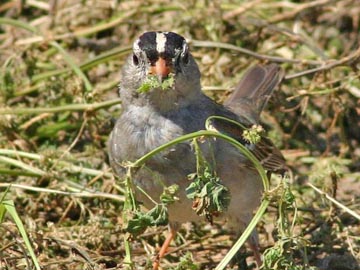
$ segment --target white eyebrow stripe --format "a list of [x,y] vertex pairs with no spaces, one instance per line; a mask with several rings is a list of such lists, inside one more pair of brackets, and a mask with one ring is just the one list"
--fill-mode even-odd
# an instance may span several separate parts
[[156,49],[158,53],[164,53],[165,51],[166,37],[165,33],[161,32],[157,32],[156,35]]

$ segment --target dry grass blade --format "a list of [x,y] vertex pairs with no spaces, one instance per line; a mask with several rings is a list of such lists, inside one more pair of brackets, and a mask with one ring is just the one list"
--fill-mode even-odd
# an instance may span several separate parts
[[326,193],[322,191],[310,183],[307,183],[307,185],[311,187],[313,189],[319,194],[323,196],[324,196],[335,205],[341,209],[348,213],[357,219],[360,220],[360,215],[355,212],[336,200]]

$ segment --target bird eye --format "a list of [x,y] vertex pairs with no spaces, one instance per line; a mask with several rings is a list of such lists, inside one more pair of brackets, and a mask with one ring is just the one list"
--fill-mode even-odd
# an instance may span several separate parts
[[139,65],[139,61],[138,57],[134,54],[133,55],[133,61],[134,65],[137,65],[135,66]]

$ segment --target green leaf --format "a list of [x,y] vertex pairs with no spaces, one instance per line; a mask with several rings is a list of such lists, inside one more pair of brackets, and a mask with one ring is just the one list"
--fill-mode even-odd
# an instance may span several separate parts
[[190,176],[193,181],[186,189],[186,196],[194,201],[194,209],[199,216],[207,216],[208,218],[219,213],[224,212],[227,208],[230,202],[230,193],[227,187],[222,184],[220,178],[217,177],[210,167],[209,163],[207,163],[202,157],[202,162],[198,162],[198,170],[199,174],[194,176],[193,174]]
[[133,235],[136,236],[144,232],[148,227],[153,226],[157,226],[164,225],[168,224],[168,213],[166,205],[162,204],[157,204],[157,205],[147,212],[145,213],[138,211],[134,214],[133,218],[129,219],[126,229],[126,231],[127,231]]
[[166,90],[172,87],[173,86],[175,81],[174,74],[170,73],[167,78],[166,78],[162,81],[159,80],[157,76],[153,75],[148,75],[145,80],[142,84],[137,90],[137,92],[141,93],[145,93],[151,90],[152,89],[161,88],[162,90]]
[[137,212],[136,212],[133,218],[129,219],[126,229],[126,231],[127,231],[133,235],[136,236],[144,232],[151,224],[151,217],[145,213]]
[[172,73],[162,82],[161,86],[162,90],[165,90],[172,87],[175,81],[174,76]]
[[71,124],[67,121],[64,122],[53,123],[49,123],[38,127],[36,131],[37,135],[41,138],[53,138],[57,136],[58,132],[63,130],[67,131],[71,131],[76,129],[80,125],[76,124]]
[[157,204],[155,207],[150,210],[147,214],[148,215],[151,217],[151,226],[157,226],[164,225],[168,224],[168,214],[167,207],[163,204]]
[[165,187],[163,192],[160,196],[160,198],[161,202],[167,205],[173,203],[178,200],[178,197],[176,197],[176,193],[178,192],[179,188],[179,186],[175,184],[168,187]]

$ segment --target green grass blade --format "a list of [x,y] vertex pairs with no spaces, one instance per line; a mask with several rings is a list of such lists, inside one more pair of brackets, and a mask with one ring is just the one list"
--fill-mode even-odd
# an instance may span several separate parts
[[49,43],[54,47],[63,55],[64,59],[73,70],[83,81],[87,92],[91,91],[93,88],[93,87],[87,77],[82,71],[76,64],[73,60],[72,58],[57,42],[53,41]]
[[99,109],[108,107],[121,103],[121,99],[117,97],[117,99],[108,100],[103,102],[88,104],[72,104],[55,107],[47,107],[25,108],[18,108],[14,107],[10,108],[0,108],[0,115],[10,114],[11,115],[30,114],[51,113],[55,113],[69,111],[94,111]]
[[[23,224],[15,208],[13,201],[9,200],[5,200],[7,201],[3,201],[2,205],[11,216],[17,226],[20,233],[22,237],[34,264],[37,270],[41,270],[40,266],[38,262],[28,237]],[[0,207],[0,211],[1,213],[1,209]]]
[[47,173],[46,172],[42,170],[29,165],[21,161],[14,159],[2,156],[0,156],[0,162],[2,162],[6,164],[8,164],[24,169],[24,170],[29,172],[38,176],[43,176]]
[[3,203],[0,203],[0,225],[3,221],[5,216],[6,210],[5,205],[4,207]]
[[30,32],[34,33],[38,33],[38,30],[34,27],[28,23],[20,21],[21,20],[16,20],[8,18],[0,18],[0,24],[6,24],[21,28],[22,28]]

